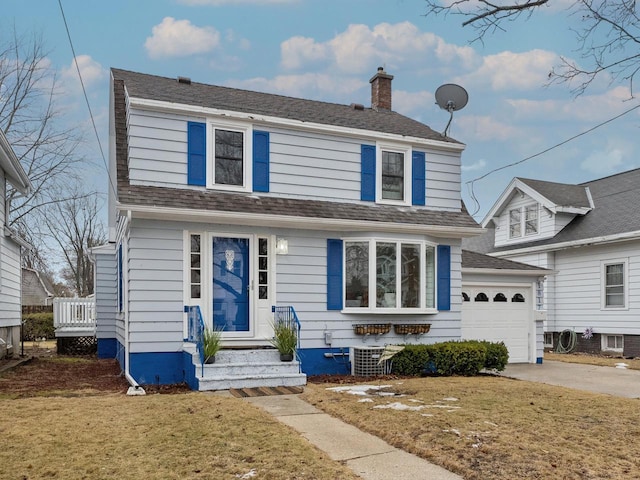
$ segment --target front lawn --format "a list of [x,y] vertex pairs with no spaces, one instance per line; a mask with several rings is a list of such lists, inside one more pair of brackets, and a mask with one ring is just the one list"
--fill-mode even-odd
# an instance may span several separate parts
[[310,384],[303,395],[306,400],[327,412],[379,437],[398,447],[423,457],[470,480],[513,479],[626,479],[635,477],[640,470],[640,444],[637,440],[640,434],[640,405],[637,400],[618,398],[491,376],[473,377],[418,378],[371,382],[376,386],[389,385],[381,395],[373,393],[365,396],[327,390],[333,386],[348,387],[344,384]]
[[328,480],[357,478],[351,471],[328,457],[270,415],[240,399],[174,389],[175,394],[149,394],[145,396],[125,396],[126,385],[118,375],[119,369],[113,362],[61,357],[48,359],[39,359],[3,374],[0,378],[0,409],[4,419],[1,429],[6,447],[0,450],[1,478],[28,480],[51,479],[79,480],[141,479],[156,480],[179,479],[233,480],[240,479],[307,479]]
[[560,361],[570,363],[577,363],[600,366],[607,366],[614,367],[620,363],[625,363],[628,369],[640,370],[640,358],[627,359],[620,357],[616,357],[601,355],[594,355],[582,353],[577,353],[561,354],[553,352],[544,352],[544,360]]

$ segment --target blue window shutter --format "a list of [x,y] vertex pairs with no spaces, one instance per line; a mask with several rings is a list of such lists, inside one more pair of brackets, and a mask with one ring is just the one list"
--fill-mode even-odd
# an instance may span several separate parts
[[412,205],[425,205],[426,201],[425,191],[426,189],[426,177],[425,152],[418,152],[414,151],[412,154]]
[[343,306],[342,292],[343,252],[343,241],[339,239],[327,239],[327,310],[342,310]]
[[269,167],[270,153],[269,132],[261,131],[253,131],[253,191],[260,192],[269,192]]
[[437,248],[437,282],[438,310],[450,310],[451,290],[451,247],[447,245],[439,245]]
[[188,122],[188,146],[187,150],[188,162],[188,185],[206,186],[206,124],[197,122]]
[[118,256],[117,260],[118,264],[117,263],[118,269],[118,311],[121,312],[123,311],[123,262],[122,247],[121,243],[118,248]]
[[375,171],[376,169],[376,148],[372,145],[361,145],[361,201],[375,201],[376,185]]

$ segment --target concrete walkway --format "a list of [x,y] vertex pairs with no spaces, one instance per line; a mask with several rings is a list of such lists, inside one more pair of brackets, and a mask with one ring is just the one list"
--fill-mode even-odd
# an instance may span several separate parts
[[314,445],[328,454],[331,459],[342,462],[363,479],[372,480],[413,480],[417,479],[436,480],[463,480],[459,476],[416,456],[393,447],[377,437],[373,436],[324,413],[303,400],[298,395],[281,395],[279,396],[251,397],[243,399],[262,408],[273,415],[280,421],[296,430]]
[[500,375],[512,378],[581,390],[630,398],[640,398],[640,371],[607,367],[552,361],[544,361],[543,365],[531,364],[510,364]]

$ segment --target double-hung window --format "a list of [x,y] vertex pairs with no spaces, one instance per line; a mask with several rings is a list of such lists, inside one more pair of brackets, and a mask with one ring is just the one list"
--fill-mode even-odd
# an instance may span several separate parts
[[250,184],[251,169],[250,154],[251,142],[247,140],[250,133],[249,128],[210,124],[207,138],[208,148],[208,176],[209,186],[235,190],[245,190],[249,188]]
[[539,230],[539,205],[536,203],[517,208],[509,210],[509,239],[518,238],[523,236],[528,236],[537,234]]
[[384,203],[407,204],[411,203],[411,182],[412,178],[411,165],[411,150],[400,146],[392,145],[378,145],[377,159],[379,175],[377,188],[379,201]]
[[365,308],[373,310],[384,310],[435,309],[436,294],[435,289],[436,281],[435,274],[435,247],[424,242],[379,240],[359,240],[355,241],[345,241],[345,308]]
[[627,291],[626,280],[627,276],[626,267],[626,262],[622,261],[610,262],[602,263],[603,291],[603,307],[609,309],[622,309],[626,308],[627,302]]

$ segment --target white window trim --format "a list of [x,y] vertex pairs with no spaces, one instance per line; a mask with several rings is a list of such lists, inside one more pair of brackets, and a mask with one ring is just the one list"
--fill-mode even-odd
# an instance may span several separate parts
[[[601,311],[629,311],[629,273],[628,258],[619,258],[617,259],[605,260],[601,261]],[[623,268],[624,282],[623,286],[624,292],[624,306],[619,307],[606,305],[606,267],[610,265],[615,265],[617,264],[623,264]]]
[[[508,209],[507,218],[507,222],[508,236],[509,240],[514,240],[521,239],[527,237],[533,237],[540,234],[540,203],[534,202],[516,208],[512,208]],[[536,232],[532,233],[526,233],[526,225],[527,221],[526,218],[527,208],[531,207],[536,205],[537,209],[536,228]],[[514,236],[511,233],[511,211],[520,211],[520,235]]]
[[[622,353],[624,349],[624,336],[620,334],[601,334],[601,351]],[[607,341],[609,337],[620,337],[621,341],[621,348],[611,348],[607,346],[608,341]]]
[[[252,191],[252,175],[253,157],[252,153],[253,139],[253,130],[252,125],[238,122],[223,122],[207,119],[206,146],[206,160],[207,182],[207,188],[220,190],[248,192]],[[243,148],[243,186],[219,184],[215,184],[215,131],[217,129],[242,132],[244,137]]]
[[[438,313],[437,305],[438,291],[437,267],[438,263],[437,252],[437,244],[427,241],[406,238],[402,239],[394,238],[372,238],[351,237],[343,239],[343,259],[342,298],[345,305],[341,311],[345,313],[378,314],[434,314]],[[421,269],[420,274],[421,289],[420,296],[420,305],[426,305],[427,270],[426,265],[426,247],[432,247],[434,251],[434,307],[402,308],[398,307],[392,308],[376,307],[376,295],[371,295],[372,286],[376,285],[376,251],[375,246],[377,242],[401,244],[414,244],[420,246]],[[355,243],[359,242],[369,244],[369,307],[347,307],[345,302],[346,292],[346,249],[347,243]],[[401,263],[396,261],[396,283],[401,286]],[[398,303],[398,291],[402,292],[397,288],[396,297],[396,303]]]
[[[376,174],[376,203],[399,205],[412,205],[412,200],[411,194],[412,174],[411,168],[412,160],[411,155],[412,151],[411,147],[398,144],[388,143],[376,143],[376,172],[380,172]],[[404,185],[403,200],[382,199],[382,152],[384,151],[395,153],[402,153],[404,156]]]

